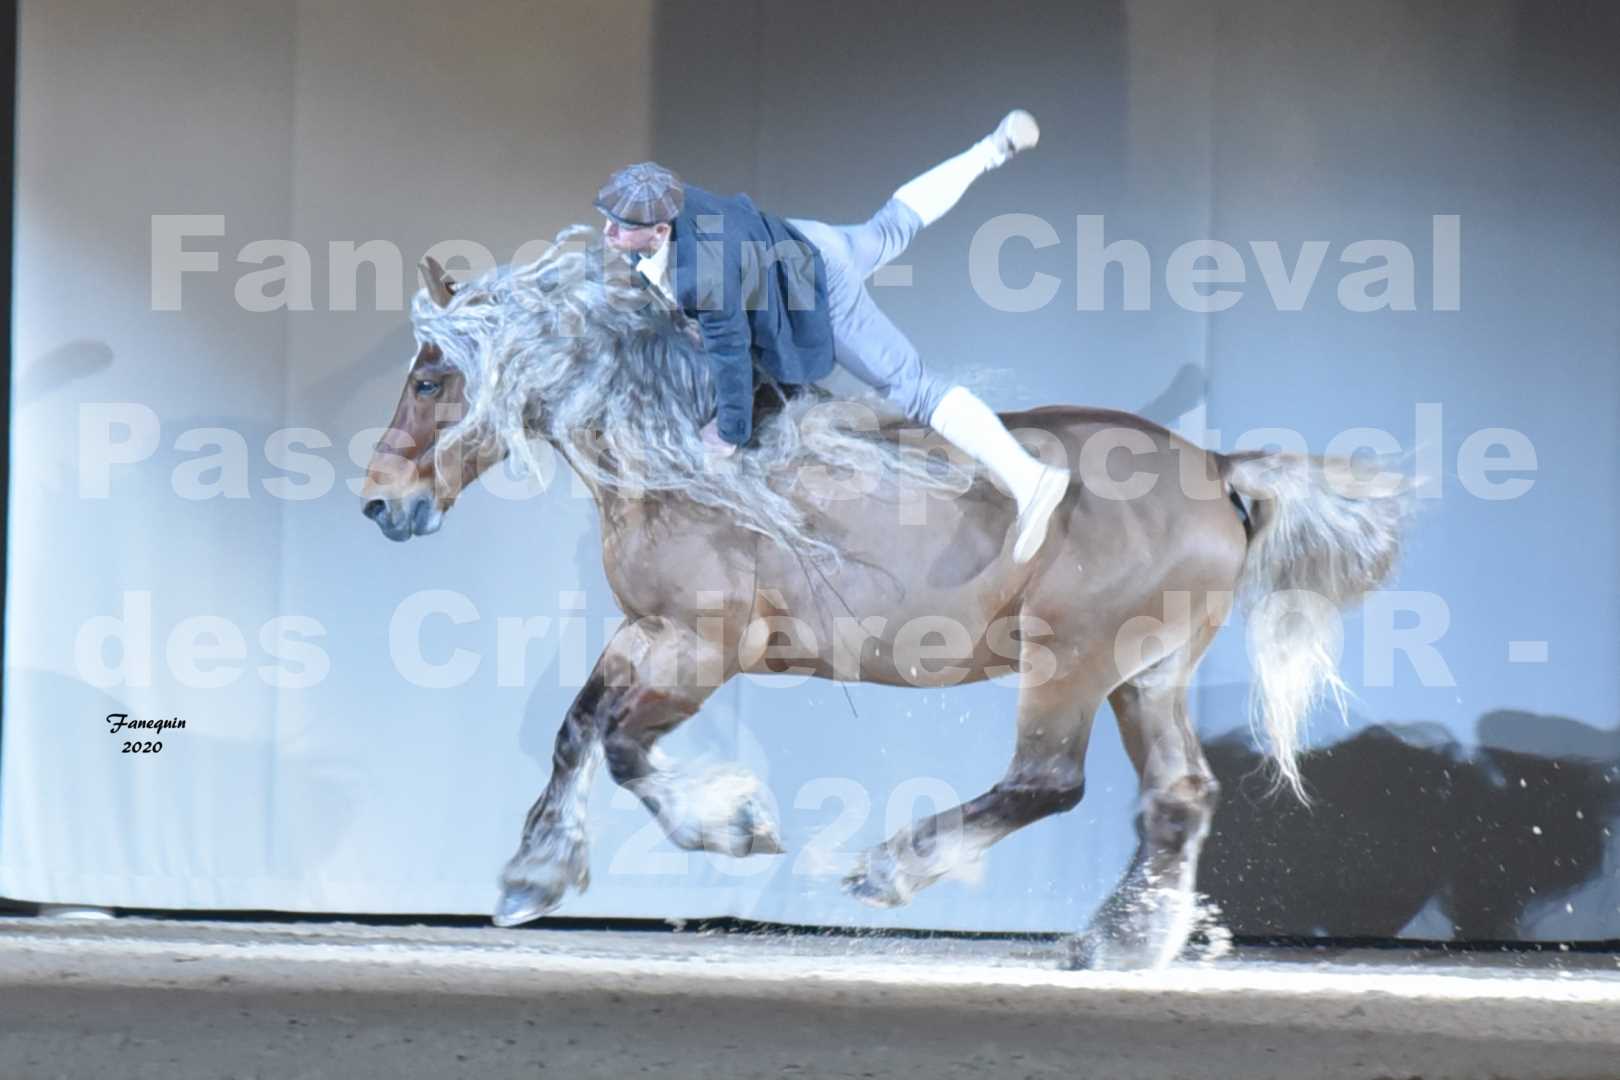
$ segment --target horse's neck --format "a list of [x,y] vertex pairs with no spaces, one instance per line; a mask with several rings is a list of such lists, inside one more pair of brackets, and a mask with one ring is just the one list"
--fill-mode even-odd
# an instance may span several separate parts
[[597,511],[602,536],[606,539],[611,536],[619,537],[643,527],[648,519],[649,504],[652,500],[645,496],[603,483],[575,464],[575,455],[583,451],[577,444],[569,447],[554,437],[550,443],[590,493]]

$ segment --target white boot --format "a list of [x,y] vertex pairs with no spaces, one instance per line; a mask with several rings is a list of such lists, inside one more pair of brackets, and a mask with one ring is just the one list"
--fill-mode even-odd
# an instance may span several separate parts
[[1017,533],[1013,553],[1016,564],[1026,562],[1038,551],[1046,536],[1051,515],[1068,491],[1070,476],[1069,470],[1045,465],[1028,454],[989,407],[963,386],[954,386],[944,395],[929,419],[929,425],[945,439],[992,471],[1014,495],[1018,510]]
[[924,227],[936,221],[955,205],[973,182],[986,171],[999,167],[1017,153],[1035,146],[1039,138],[1039,129],[1031,113],[1020,109],[1008,113],[993,132],[966,150],[901,186],[893,195],[917,213]]
[[1040,133],[1038,125],[1032,114],[1022,109],[1015,109],[1006,115],[989,138],[992,143],[995,154],[992,167],[999,167],[1017,153],[1035,147],[1038,143]]

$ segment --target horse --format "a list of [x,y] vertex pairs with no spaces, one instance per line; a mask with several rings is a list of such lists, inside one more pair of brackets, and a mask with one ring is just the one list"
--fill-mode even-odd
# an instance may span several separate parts
[[1269,756],[1274,787],[1307,801],[1297,762],[1306,714],[1346,689],[1335,669],[1340,613],[1390,577],[1399,552],[1411,487],[1401,472],[1344,459],[1266,450],[1214,453],[1138,415],[1097,408],[1052,406],[1002,414],[1006,426],[1049,461],[1065,461],[1074,477],[1037,558],[1018,566],[1011,557],[1015,503],[988,478],[967,473],[943,440],[857,402],[788,398],[757,423],[755,443],[724,459],[706,451],[697,432],[714,409],[706,359],[694,327],[581,225],[564,231],[540,259],[458,284],[429,258],[411,311],[418,349],[361,493],[363,514],[396,542],[437,531],[461,490],[510,454],[531,464],[547,442],[584,480],[600,517],[604,576],[626,621],[606,645],[559,726],[549,781],[525,819],[517,849],[502,871],[494,924],[514,927],[543,917],[590,883],[585,799],[598,763],[644,804],[676,847],[744,856],[782,852],[779,825],[760,781],[735,766],[688,776],[655,745],[699,710],[709,695],[735,675],[790,670],[834,680],[929,688],[1003,677],[1017,685],[1015,750],[1001,780],[961,806],[915,821],[858,857],[842,884],[855,899],[889,908],[970,865],[1002,837],[1082,801],[1086,750],[1097,711],[1108,702],[1139,780],[1138,847],[1123,876],[1083,931],[1067,938],[1066,965],[1152,969],[1178,956],[1196,924],[1196,865],[1220,792],[1188,713],[1188,683],[1234,606],[1246,610],[1255,677],[1251,721]]

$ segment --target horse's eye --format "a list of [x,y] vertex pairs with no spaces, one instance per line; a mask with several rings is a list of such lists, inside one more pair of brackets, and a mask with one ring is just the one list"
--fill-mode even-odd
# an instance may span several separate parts
[[430,396],[437,393],[442,385],[438,382],[427,380],[418,380],[415,385],[415,390],[417,394],[424,396]]

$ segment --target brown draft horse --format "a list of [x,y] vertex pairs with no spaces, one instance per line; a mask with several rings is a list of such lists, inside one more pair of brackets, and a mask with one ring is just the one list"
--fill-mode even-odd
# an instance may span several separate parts
[[[605,575],[626,618],[562,721],[549,783],[527,817],[518,850],[503,870],[495,923],[506,927],[538,919],[588,883],[586,795],[597,760],[642,800],[676,846],[742,855],[781,852],[776,820],[757,782],[738,770],[689,777],[652,751],[658,739],[696,713],[710,693],[739,672],[781,671],[784,659],[823,678],[931,687],[1019,673],[1015,746],[1003,779],[956,809],[915,822],[860,857],[844,884],[861,901],[897,906],[1024,825],[1074,807],[1084,795],[1084,760],[1095,713],[1108,701],[1140,780],[1139,849],[1119,885],[1069,949],[1074,965],[1152,968],[1177,956],[1194,925],[1196,862],[1216,804],[1217,786],[1188,715],[1187,690],[1194,670],[1239,597],[1248,598],[1256,719],[1284,785],[1304,798],[1295,763],[1299,730],[1314,701],[1343,691],[1335,670],[1340,611],[1388,578],[1397,552],[1410,484],[1387,470],[1370,479],[1348,461],[1270,452],[1211,453],[1136,415],[1090,408],[1051,407],[1003,415],[1008,427],[1045,455],[1063,454],[1075,478],[1037,559],[1022,567],[1011,560],[1012,501],[983,480],[950,498],[929,498],[921,527],[899,524],[893,477],[854,497],[796,496],[816,531],[845,554],[833,567],[808,571],[803,558],[676,490],[628,492],[583,469],[600,515]],[[480,301],[429,260],[415,315],[420,346],[363,491],[364,513],[396,541],[434,531],[461,490],[509,451],[498,446],[444,465],[444,408],[466,406],[470,368],[420,329],[437,312]],[[607,315],[598,295],[576,290],[568,306],[586,325],[558,366],[619,364],[669,311]],[[525,416],[573,464],[570,433],[546,427],[544,402],[527,402]],[[922,447],[946,455],[944,444],[923,433]],[[894,440],[886,426],[866,437]]]

